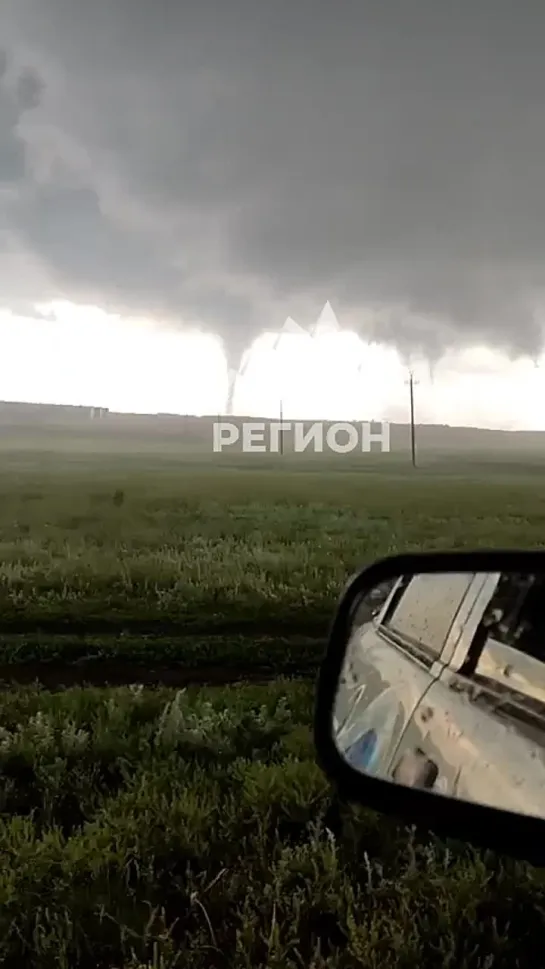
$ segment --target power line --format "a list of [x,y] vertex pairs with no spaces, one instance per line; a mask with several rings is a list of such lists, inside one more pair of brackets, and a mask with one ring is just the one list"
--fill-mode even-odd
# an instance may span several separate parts
[[412,370],[411,369],[408,381],[404,383],[409,385],[410,405],[410,416],[411,438],[411,454],[412,466],[416,469],[416,444],[415,421],[414,396],[414,386],[420,382],[415,381]]
[[[289,316],[278,334],[272,348],[275,353],[279,350],[280,343],[284,336],[289,335],[303,335],[308,338],[313,342],[314,338],[313,334],[298,324]],[[284,438],[283,417],[283,395],[285,387],[282,384],[282,396],[279,402],[279,415],[280,419],[279,440],[279,447],[280,455],[283,456],[284,452]]]

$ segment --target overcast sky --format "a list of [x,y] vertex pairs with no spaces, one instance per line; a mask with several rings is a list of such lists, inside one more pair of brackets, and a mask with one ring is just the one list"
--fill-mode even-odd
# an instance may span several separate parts
[[181,327],[196,323],[224,337],[232,361],[264,327],[277,329],[288,314],[311,324],[327,298],[333,302],[340,320],[369,334],[394,340],[401,349],[424,345],[432,355],[450,345],[474,341],[537,355],[541,348],[545,277],[545,0],[541,0],[260,0],[2,0],[0,82],[0,268],[5,305],[27,312],[33,302],[60,298],[95,304],[108,310],[169,320]]

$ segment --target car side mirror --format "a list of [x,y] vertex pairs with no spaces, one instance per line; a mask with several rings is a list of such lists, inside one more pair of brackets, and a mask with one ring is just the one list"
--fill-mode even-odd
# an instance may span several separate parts
[[407,554],[382,560],[356,574],[339,601],[318,680],[315,715],[315,740],[319,762],[343,797],[452,838],[460,839],[545,865],[545,551],[481,551]]

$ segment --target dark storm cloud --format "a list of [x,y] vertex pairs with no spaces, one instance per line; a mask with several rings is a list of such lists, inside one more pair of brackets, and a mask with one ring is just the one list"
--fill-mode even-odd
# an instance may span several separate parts
[[25,177],[25,145],[17,130],[17,123],[26,106],[24,94],[24,81],[21,77],[23,87],[23,97],[21,97],[21,90],[11,84],[8,70],[9,66],[8,58],[5,52],[0,49],[0,191]]
[[13,248],[40,258],[67,297],[93,299],[105,307],[163,314],[180,323],[199,320],[228,340],[233,364],[248,341],[265,326],[281,326],[284,316],[304,307],[308,324],[328,298],[342,323],[394,341],[403,349],[424,346],[433,357],[450,343],[478,340],[533,354],[541,347],[542,294],[545,289],[545,198],[542,167],[545,156],[545,4],[540,0],[437,0],[314,2],[259,4],[243,0],[196,3],[97,0],[77,7],[73,0],[8,0],[4,33],[11,61],[1,70],[0,186],[9,185],[5,219]]

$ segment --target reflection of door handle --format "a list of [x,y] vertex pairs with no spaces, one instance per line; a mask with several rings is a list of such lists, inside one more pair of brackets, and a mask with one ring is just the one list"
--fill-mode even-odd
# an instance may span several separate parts
[[407,751],[398,762],[392,773],[392,779],[401,785],[429,789],[433,788],[439,774],[437,764],[433,761],[418,747],[413,751]]

